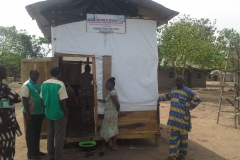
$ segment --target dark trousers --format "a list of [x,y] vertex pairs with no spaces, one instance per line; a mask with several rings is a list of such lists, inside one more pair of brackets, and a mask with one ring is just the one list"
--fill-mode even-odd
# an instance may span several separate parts
[[64,116],[58,120],[53,120],[47,119],[47,146],[48,154],[50,158],[54,158],[56,160],[62,160],[63,158],[63,149],[65,137],[66,127],[67,122],[67,118],[68,117]]
[[81,109],[82,123],[85,124],[86,124],[87,121],[91,123],[94,121],[94,100],[93,96],[89,96],[85,95],[86,96],[81,96]]
[[6,140],[1,140],[0,143],[0,160],[12,160],[14,159],[15,151],[15,133],[11,132],[14,134],[14,137],[12,137]]
[[24,117],[26,126],[26,141],[28,150],[27,155],[29,156],[33,156],[38,155],[38,154],[40,150],[40,136],[42,125],[43,118],[44,116],[43,114],[39,115],[31,115],[31,122],[27,122],[26,119],[26,113],[24,113]]

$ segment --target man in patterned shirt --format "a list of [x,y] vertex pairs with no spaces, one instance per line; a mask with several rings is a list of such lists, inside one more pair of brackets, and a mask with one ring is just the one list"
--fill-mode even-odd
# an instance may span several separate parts
[[188,132],[190,132],[191,128],[191,120],[190,111],[199,105],[201,101],[191,90],[183,85],[184,84],[184,80],[183,76],[178,76],[175,81],[176,85],[176,87],[172,88],[171,93],[165,95],[159,98],[159,101],[164,101],[171,100],[171,104],[168,122],[167,123],[167,128],[171,130],[171,133],[169,143],[169,147],[170,157],[166,160],[181,160],[185,158],[187,154],[188,144]]
[[[22,135],[19,125],[16,119],[15,112],[15,108],[0,108],[0,159],[3,160],[12,160],[14,159],[15,151],[15,143],[16,133],[18,136]],[[7,74],[6,73],[6,68],[1,63],[0,66],[0,100],[3,98],[8,99],[10,105],[21,102],[21,99],[19,95],[10,89],[7,85],[2,83],[2,79],[6,79]]]

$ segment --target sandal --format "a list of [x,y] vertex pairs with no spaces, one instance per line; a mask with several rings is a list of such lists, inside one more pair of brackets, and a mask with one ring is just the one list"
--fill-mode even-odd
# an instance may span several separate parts
[[176,157],[169,157],[166,159],[164,160],[173,160],[175,159],[172,159]]
[[111,147],[112,152],[113,151],[117,151],[118,150],[118,146],[116,146],[116,148]]
[[184,160],[186,158],[184,156],[180,155],[176,157],[176,160]]
[[100,152],[99,153],[99,157],[103,157],[104,156],[104,152],[102,151]]
[[104,151],[108,148],[106,147],[98,147],[99,150]]

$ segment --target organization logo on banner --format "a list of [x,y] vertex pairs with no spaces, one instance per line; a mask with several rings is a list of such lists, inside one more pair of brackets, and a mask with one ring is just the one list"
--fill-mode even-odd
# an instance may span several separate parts
[[124,15],[112,15],[94,14],[87,14],[87,32],[108,33],[126,33],[126,16]]

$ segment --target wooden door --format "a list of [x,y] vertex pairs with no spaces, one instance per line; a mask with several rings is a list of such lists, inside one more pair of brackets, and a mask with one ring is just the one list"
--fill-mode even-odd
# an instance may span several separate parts
[[[58,63],[59,61],[57,57],[51,57],[53,58],[48,57],[50,58],[46,58],[28,59],[22,59],[21,62],[21,72],[22,80],[21,78],[22,83],[23,83],[29,79],[30,74],[30,70],[34,69],[38,70],[39,74],[39,77],[38,82],[40,85],[45,81],[51,77],[50,73],[50,69],[53,67],[58,66]],[[42,126],[41,134],[41,138],[46,138],[47,136],[47,126],[46,119],[44,119]]]

